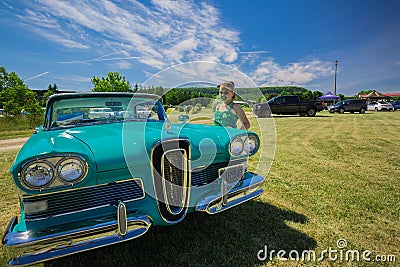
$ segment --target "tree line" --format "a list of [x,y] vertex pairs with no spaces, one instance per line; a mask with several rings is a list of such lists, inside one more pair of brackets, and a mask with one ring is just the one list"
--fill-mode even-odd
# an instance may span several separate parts
[[[201,103],[205,106],[209,104],[210,99],[214,99],[218,96],[218,91],[216,87],[209,87],[201,88],[197,87],[185,88],[164,88],[160,86],[143,87],[136,84],[132,87],[125,77],[116,72],[109,72],[106,77],[92,77],[91,81],[93,85],[92,92],[126,92],[149,93],[162,96],[164,105],[179,105],[183,103],[190,105],[192,100],[196,98],[196,103]],[[42,114],[42,109],[46,104],[47,98],[53,94],[58,93],[58,86],[54,83],[49,85],[40,103],[36,93],[27,86],[21,78],[14,72],[8,73],[4,67],[0,67],[0,108],[4,109],[8,114],[14,115],[23,113],[28,114]],[[240,88],[235,89],[238,96],[236,100],[241,101],[251,100],[253,102],[260,102],[268,100],[274,96],[281,95],[295,94],[300,96],[303,100],[315,100],[324,93],[318,91],[312,91],[302,87],[292,86],[281,86],[279,87]],[[372,89],[368,91],[361,91],[359,94],[371,93]],[[338,95],[345,100],[345,95]],[[240,97],[245,95],[245,99]]]

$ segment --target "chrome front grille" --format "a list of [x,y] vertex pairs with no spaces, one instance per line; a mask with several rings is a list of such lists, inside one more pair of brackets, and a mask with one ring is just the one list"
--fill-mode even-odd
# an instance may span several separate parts
[[165,152],[162,157],[162,168],[163,186],[166,199],[167,209],[173,214],[177,214],[182,210],[185,205],[186,197],[187,178],[185,177],[187,174],[185,170],[187,170],[187,165],[186,154],[185,150],[181,149],[176,149]]
[[200,186],[208,184],[212,182],[217,179],[219,175],[218,170],[227,166],[228,166],[228,162],[221,162],[223,163],[218,163],[210,164],[209,166],[196,168],[192,170],[192,186]]
[[200,186],[208,184],[216,180],[219,176],[219,169],[234,165],[243,164],[247,167],[247,158],[243,158],[245,159],[234,160],[229,162],[226,162],[214,163],[204,167],[199,167],[192,169],[191,174],[191,185],[194,186]]
[[182,220],[186,216],[190,195],[191,178],[189,170],[189,162],[190,148],[188,140],[178,139],[171,139],[155,145],[152,151],[152,161],[154,185],[158,208],[162,219],[168,223],[176,223]]
[[144,196],[144,191],[141,179],[133,179],[126,181],[113,183],[102,185],[83,188],[56,193],[52,193],[23,199],[24,204],[42,201],[47,201],[48,210],[31,214],[25,214],[26,220],[37,220],[53,216],[58,216],[64,214],[73,213],[102,207],[112,205],[117,205],[119,200],[120,201],[126,202],[143,198]]

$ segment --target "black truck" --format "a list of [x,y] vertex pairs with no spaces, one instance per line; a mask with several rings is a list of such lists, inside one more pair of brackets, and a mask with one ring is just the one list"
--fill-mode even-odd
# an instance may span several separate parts
[[301,101],[298,95],[285,95],[283,96],[278,96],[274,97],[266,102],[257,104],[256,103],[253,107],[254,114],[259,117],[269,117],[273,114],[298,114],[301,116],[315,116],[317,112],[323,110],[322,102],[318,101]]

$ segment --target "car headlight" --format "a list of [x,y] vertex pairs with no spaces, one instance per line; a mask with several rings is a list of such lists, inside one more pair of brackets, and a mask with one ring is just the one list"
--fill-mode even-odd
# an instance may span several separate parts
[[47,185],[53,180],[54,176],[54,169],[52,165],[48,162],[43,160],[39,160],[31,163],[24,167],[23,172],[22,170],[23,178],[23,182],[28,186],[34,188],[39,188],[43,187]]
[[244,150],[247,152],[245,153],[251,154],[257,149],[258,145],[258,140],[253,136],[251,135],[247,137],[244,143]]
[[58,163],[57,171],[60,179],[68,183],[73,183],[78,181],[82,178],[83,178],[86,173],[86,167],[85,165],[80,159],[76,158],[65,158],[65,159]]
[[257,150],[259,146],[259,142],[257,136],[256,136],[252,134],[248,134],[237,136],[231,140],[229,148],[229,151],[231,155],[236,157],[239,156],[248,156],[254,154]]
[[234,156],[240,156],[238,155],[242,154],[244,147],[244,143],[241,137],[236,137],[231,141],[230,146],[230,153]]
[[29,189],[37,189],[41,190],[44,189],[76,184],[85,178],[88,173],[88,165],[82,157],[68,154],[62,154],[50,157],[36,158],[24,164],[18,175],[22,185]]

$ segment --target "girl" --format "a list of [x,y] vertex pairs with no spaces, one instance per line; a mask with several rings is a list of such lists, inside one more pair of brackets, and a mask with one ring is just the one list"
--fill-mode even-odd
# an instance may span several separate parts
[[222,102],[217,105],[214,115],[214,124],[217,125],[227,127],[237,128],[237,121],[240,120],[243,125],[242,125],[241,129],[249,129],[250,125],[249,121],[244,111],[240,105],[233,102],[236,96],[234,89],[234,84],[231,80],[220,84],[216,87],[219,89],[219,95]]

